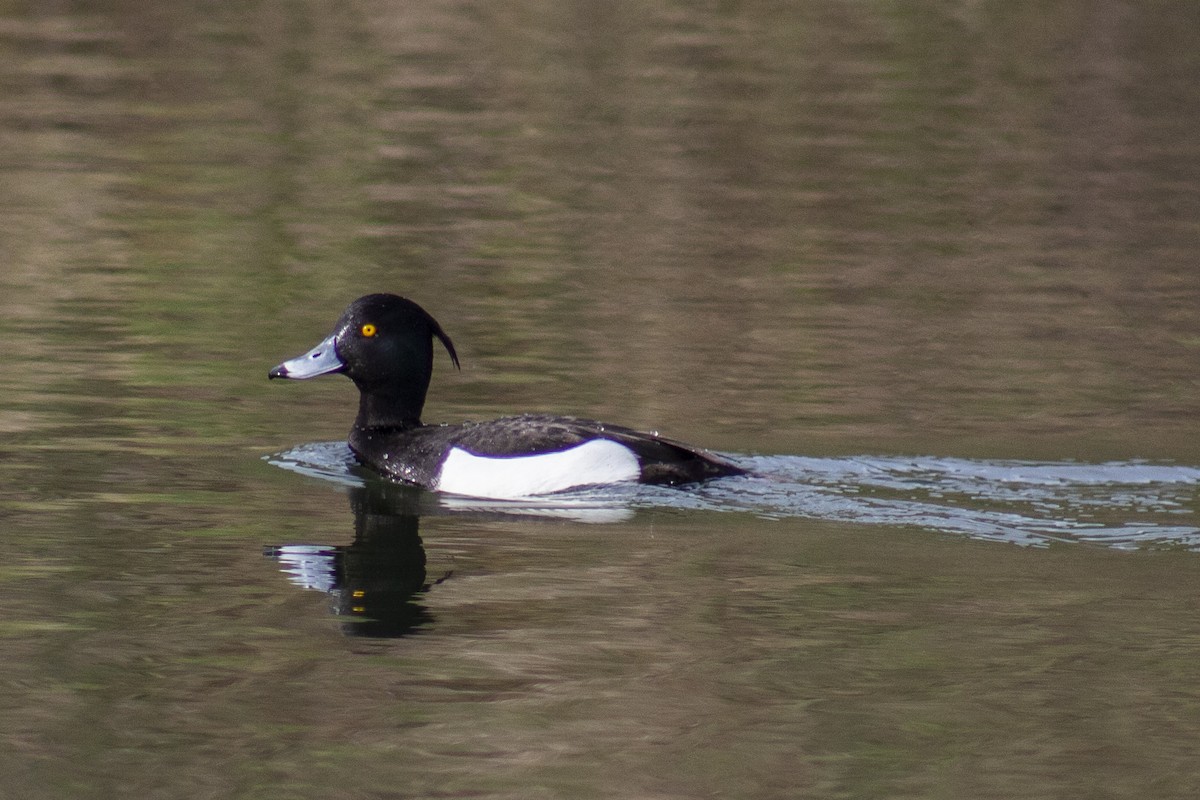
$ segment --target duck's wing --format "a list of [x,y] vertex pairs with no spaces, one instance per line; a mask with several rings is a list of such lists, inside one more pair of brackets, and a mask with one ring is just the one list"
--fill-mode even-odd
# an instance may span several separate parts
[[630,449],[638,459],[643,483],[678,484],[729,475],[744,474],[745,470],[710,452],[654,433],[646,433],[629,428],[590,420],[546,415],[521,415],[480,423],[469,423],[459,426],[431,426],[420,429],[449,447],[458,447],[480,456],[502,458],[565,450],[598,438],[616,442]]

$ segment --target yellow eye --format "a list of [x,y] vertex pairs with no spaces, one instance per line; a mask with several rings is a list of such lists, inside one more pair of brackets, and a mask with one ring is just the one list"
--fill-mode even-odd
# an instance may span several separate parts
[[369,323],[362,325],[360,330],[362,335],[369,338],[375,336],[377,332],[376,325]]

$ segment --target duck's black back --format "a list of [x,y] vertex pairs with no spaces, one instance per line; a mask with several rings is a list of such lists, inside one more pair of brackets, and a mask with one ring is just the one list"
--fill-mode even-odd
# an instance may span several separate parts
[[360,459],[370,466],[403,481],[429,486],[435,483],[440,466],[452,448],[458,448],[477,456],[508,458],[563,451],[592,440],[604,439],[616,442],[630,449],[638,459],[642,482],[660,484],[679,484],[744,473],[742,469],[715,455],[657,435],[589,420],[556,416],[531,414],[460,425],[429,425],[403,430],[357,430],[352,433],[350,444]]

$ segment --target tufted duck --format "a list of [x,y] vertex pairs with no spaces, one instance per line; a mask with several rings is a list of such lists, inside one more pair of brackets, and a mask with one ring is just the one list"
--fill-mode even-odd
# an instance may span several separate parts
[[460,365],[451,340],[431,315],[413,301],[391,294],[371,294],[354,301],[338,321],[332,334],[305,354],[274,367],[269,378],[305,379],[332,373],[344,373],[360,390],[359,412],[349,436],[349,446],[362,463],[389,478],[443,492],[489,498],[513,498],[550,493],[575,487],[630,481],[671,485],[745,473],[741,468],[709,452],[653,434],[583,419],[531,414],[457,425],[424,425],[420,418],[432,372],[434,337],[442,342],[456,367]]

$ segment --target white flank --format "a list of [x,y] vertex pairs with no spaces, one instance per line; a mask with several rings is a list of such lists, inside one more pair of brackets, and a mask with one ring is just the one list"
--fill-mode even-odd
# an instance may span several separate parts
[[597,439],[560,452],[514,457],[487,457],[475,455],[458,448],[451,450],[442,466],[437,485],[439,491],[468,496],[498,499],[509,499],[552,493],[575,487],[635,480],[641,475],[638,460],[630,449],[611,440]]

